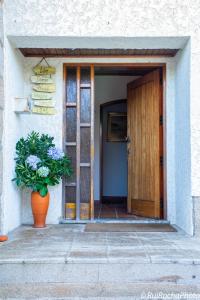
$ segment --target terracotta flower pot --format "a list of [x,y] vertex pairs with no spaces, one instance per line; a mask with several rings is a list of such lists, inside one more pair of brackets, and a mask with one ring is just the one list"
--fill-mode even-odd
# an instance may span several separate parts
[[44,228],[46,225],[46,217],[49,205],[49,193],[44,197],[43,197],[38,193],[40,192],[32,192],[31,197],[31,204],[34,221],[34,226],[32,227],[39,228]]
[[8,240],[8,236],[4,235],[0,235],[0,242],[4,242]]

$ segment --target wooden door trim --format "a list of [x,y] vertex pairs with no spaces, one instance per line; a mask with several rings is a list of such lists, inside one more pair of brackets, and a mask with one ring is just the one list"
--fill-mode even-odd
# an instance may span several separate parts
[[[80,63],[71,62],[63,63],[63,150],[65,147],[65,139],[64,135],[66,128],[65,111],[66,105],[65,107],[66,95],[66,77],[67,67],[75,66],[73,67],[82,66],[101,66],[108,67],[123,66],[132,68],[136,67],[139,68],[150,67],[154,68],[157,67],[161,69],[162,75],[162,91],[163,113],[163,218],[167,220],[167,149],[166,140],[167,142],[166,135],[167,128],[166,107],[166,80],[167,82],[166,75],[166,63],[159,63],[155,62],[149,63],[138,62],[140,63],[125,62],[121,61],[116,63],[104,62],[78,62]],[[65,213],[64,192],[64,183],[63,185],[62,193],[63,195],[63,217],[65,217]],[[124,56],[119,58],[126,59],[128,57]],[[113,58],[117,58],[115,57],[109,57],[108,59]],[[139,58],[148,58],[146,56]],[[100,58],[105,59],[105,57],[97,57]],[[88,61],[91,57],[87,57]],[[101,136],[100,139],[101,141]]]
[[166,219],[167,221],[167,134],[166,136],[167,130],[167,121],[166,102],[166,64],[161,68],[162,78],[162,96],[161,94],[162,99],[162,103],[163,123],[163,130],[162,128],[163,136],[163,219]]
[[[66,146],[66,141],[65,137],[66,129],[66,86],[67,70],[67,66],[65,65],[63,65],[63,116],[62,114],[63,122],[63,126],[62,139],[62,143],[64,152],[65,152]],[[62,218],[65,219],[65,181],[66,180],[62,179]]]
[[[66,66],[71,66],[69,67],[86,66],[92,66],[113,67],[121,66],[133,68],[134,67],[140,68],[150,67],[154,68],[155,67],[165,67],[166,65],[166,63],[153,62],[151,63],[146,63],[140,62],[142,63],[125,62],[121,61],[123,62],[71,62],[63,63],[64,68]],[[105,57],[100,57],[103,58]]]
[[90,147],[90,158],[91,166],[90,164],[91,170],[90,168],[91,173],[90,184],[90,219],[93,220],[94,218],[94,150],[95,152],[94,145],[94,110],[95,102],[94,104],[95,99],[94,94],[94,77],[95,79],[94,65],[90,65],[90,70],[91,74],[90,78],[91,82],[91,103],[90,101],[91,109],[91,118],[90,122],[91,126],[91,130]]
[[100,176],[99,180],[100,190],[100,202],[102,202],[103,194],[103,130],[102,132],[103,124],[103,108],[107,107],[107,106],[124,103],[127,103],[127,99],[117,99],[119,100],[114,100],[102,103],[101,105],[100,103],[100,139],[99,137],[100,144],[99,142],[100,148]]
[[76,113],[76,127],[77,125],[76,132],[76,220],[80,221],[80,201],[81,203],[80,194],[80,79],[81,73],[80,75],[81,69],[80,71],[80,66],[77,66],[76,71],[76,83],[77,93],[77,97],[76,102],[77,100]]

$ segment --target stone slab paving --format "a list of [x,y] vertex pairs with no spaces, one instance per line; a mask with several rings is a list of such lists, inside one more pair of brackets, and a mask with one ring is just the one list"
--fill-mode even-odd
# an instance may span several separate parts
[[[44,229],[35,229],[30,226],[23,226],[9,234],[8,242],[0,244],[0,296],[4,294],[5,299],[12,298],[16,299],[19,292],[21,299],[29,298],[37,299],[37,292],[43,290],[40,295],[50,299],[56,294],[59,299],[69,299],[73,296],[98,299],[109,297],[116,299],[132,299],[145,289],[149,291],[168,291],[187,291],[196,293],[200,291],[200,239],[189,236],[180,231],[176,232],[161,233],[117,232],[89,233],[84,231],[85,225],[75,224],[67,224],[65,225],[50,225]],[[45,293],[49,287],[52,295]],[[65,295],[60,292],[68,290]],[[37,290],[38,284],[40,288]]]
[[100,263],[104,262],[111,263],[117,262],[128,263],[132,262],[137,263],[177,263],[200,264],[200,239],[188,236],[182,232],[157,233],[117,232],[95,233],[84,232],[85,225],[75,224],[67,224],[65,225],[50,225],[44,229],[35,229],[30,226],[23,226],[10,233],[8,242],[0,244],[0,263],[29,262],[58,262],[62,263],[66,262],[81,263],[89,262],[90,263]]

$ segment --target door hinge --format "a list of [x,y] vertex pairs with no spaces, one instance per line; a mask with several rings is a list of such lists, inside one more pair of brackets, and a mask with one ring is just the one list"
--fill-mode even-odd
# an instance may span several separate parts
[[160,156],[160,166],[163,167],[163,156]]
[[162,127],[163,123],[163,117],[164,116],[160,115],[160,124]]

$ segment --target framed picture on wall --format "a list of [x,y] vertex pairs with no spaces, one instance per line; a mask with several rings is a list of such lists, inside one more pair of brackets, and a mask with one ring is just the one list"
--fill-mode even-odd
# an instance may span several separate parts
[[107,118],[107,141],[110,142],[126,142],[127,132],[127,113],[123,112],[124,113],[116,112],[109,112]]

